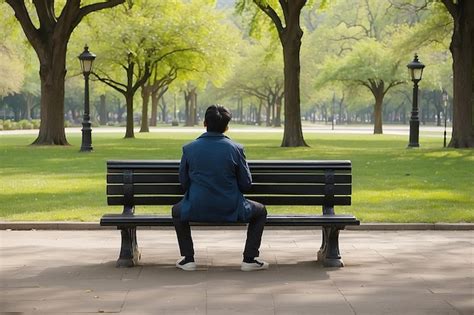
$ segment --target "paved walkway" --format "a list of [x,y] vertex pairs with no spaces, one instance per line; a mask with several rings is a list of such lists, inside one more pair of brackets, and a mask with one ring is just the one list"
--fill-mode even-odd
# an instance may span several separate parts
[[17,312],[51,314],[83,313],[160,314],[356,314],[474,314],[474,251],[474,231],[342,231],[341,236],[341,248],[346,267],[340,269],[324,268],[314,261],[320,240],[320,231],[298,230],[265,230],[261,254],[271,265],[269,270],[253,273],[244,273],[239,270],[241,252],[245,235],[244,230],[194,230],[197,261],[200,267],[197,272],[184,272],[173,267],[178,254],[174,232],[170,230],[149,230],[137,232],[142,252],[142,265],[128,270],[114,268],[120,240],[118,231],[104,230],[100,231],[0,231],[1,253],[0,280],[0,312]]
[[[373,134],[373,125],[336,125],[333,131],[331,124],[305,124],[303,127],[303,133],[336,134]],[[283,128],[266,127],[262,127],[231,125],[229,131],[231,134],[250,133],[283,133]],[[204,130],[202,126],[192,127],[183,127],[185,126],[175,127],[168,126],[166,127],[150,127],[150,133],[202,133]],[[437,137],[442,139],[444,130],[444,126],[420,126],[420,135],[423,137]],[[386,124],[383,128],[384,135],[409,135],[409,125],[396,125]],[[125,133],[125,127],[103,127],[93,128],[93,133]],[[37,135],[39,130],[8,130],[4,131],[0,131],[0,136],[5,135]],[[67,134],[77,134],[81,133],[81,127],[69,127],[65,129]],[[450,126],[447,130],[448,140],[450,137],[452,129]],[[134,131],[138,133],[139,129],[138,126]]]

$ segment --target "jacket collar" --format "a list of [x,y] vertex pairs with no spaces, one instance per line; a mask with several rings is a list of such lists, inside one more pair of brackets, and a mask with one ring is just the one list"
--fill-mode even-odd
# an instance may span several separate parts
[[223,137],[228,138],[227,136],[222,133],[216,132],[206,132],[204,133],[197,138],[212,137]]

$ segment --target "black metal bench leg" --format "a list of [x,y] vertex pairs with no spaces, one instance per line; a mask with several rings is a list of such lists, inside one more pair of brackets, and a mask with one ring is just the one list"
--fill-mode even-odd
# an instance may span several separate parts
[[116,264],[117,267],[133,267],[137,265],[141,257],[140,252],[138,248],[136,232],[136,228],[121,228],[121,235],[122,237],[120,254],[119,258]]
[[322,229],[322,242],[319,250],[317,254],[317,260],[319,261],[323,261],[326,254],[327,249],[327,245],[325,229],[323,227]]
[[339,248],[339,231],[345,227],[343,226],[322,226],[322,244],[320,249],[318,253],[318,261],[322,262],[325,267],[343,267],[344,265],[340,255]]

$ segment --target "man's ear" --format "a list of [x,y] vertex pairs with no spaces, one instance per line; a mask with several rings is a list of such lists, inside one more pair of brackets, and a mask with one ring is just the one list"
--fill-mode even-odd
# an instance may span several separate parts
[[224,132],[228,131],[229,127],[228,125],[227,125]]
[[207,127],[207,124],[205,120],[203,123],[204,127]]

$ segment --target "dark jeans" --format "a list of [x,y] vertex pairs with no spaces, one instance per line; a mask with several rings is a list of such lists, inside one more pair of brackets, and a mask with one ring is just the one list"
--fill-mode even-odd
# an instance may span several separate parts
[[[244,251],[243,253],[244,257],[259,257],[259,249],[267,215],[267,211],[264,205],[254,201],[248,200],[252,207],[252,215],[250,218],[247,231],[247,237]],[[181,213],[181,202],[172,207],[172,216],[178,240],[181,256],[194,256],[193,242],[189,222],[185,221],[181,221],[180,215]]]

